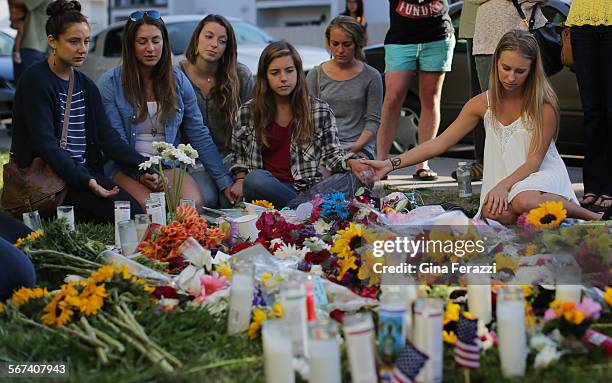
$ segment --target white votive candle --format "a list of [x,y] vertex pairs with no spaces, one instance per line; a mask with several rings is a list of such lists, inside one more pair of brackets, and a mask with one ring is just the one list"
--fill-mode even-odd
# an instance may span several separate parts
[[351,376],[352,383],[371,383],[379,381],[375,363],[373,323],[370,313],[358,313],[353,315],[346,315],[344,322],[344,333],[346,341],[346,345],[350,368]]
[[308,344],[310,373],[309,378],[309,382],[314,383],[341,383],[341,372],[340,353],[337,335],[338,335],[337,323],[333,322],[327,322],[323,323],[312,323],[309,327],[309,337]]
[[414,310],[414,324],[413,343],[416,348],[430,357],[417,377],[416,381],[433,383],[441,382],[443,377],[443,342],[442,338],[443,322],[442,314],[443,304],[442,300],[429,298],[425,299],[419,298],[416,303]]
[[521,291],[517,288],[508,287],[500,290],[497,299],[497,324],[498,346],[502,372],[505,377],[523,376],[525,374],[527,351],[527,343],[525,323],[525,309]]
[[491,289],[490,278],[488,275],[474,274],[469,274],[467,279],[468,281],[467,291],[468,295],[468,304],[469,312],[484,323],[487,324],[492,320],[492,310]]
[[228,334],[235,334],[247,330],[250,322],[253,296],[254,292],[254,286],[252,272],[252,265],[247,265],[239,263],[234,266],[230,290],[229,314],[228,319]]
[[290,330],[290,334],[293,344],[293,350],[294,356],[308,356],[307,351],[308,334],[306,304],[306,296],[305,281],[299,280],[288,280],[281,285],[281,304],[283,311],[283,318],[287,323]]
[[292,346],[288,328],[282,320],[272,319],[263,322],[262,333],[262,340],[264,356],[264,369],[267,383],[293,383],[295,379],[293,368]]
[[130,203],[129,201],[114,201],[114,212],[115,234],[115,247],[120,248],[121,244],[119,232],[119,222],[125,221],[129,221],[131,212]]

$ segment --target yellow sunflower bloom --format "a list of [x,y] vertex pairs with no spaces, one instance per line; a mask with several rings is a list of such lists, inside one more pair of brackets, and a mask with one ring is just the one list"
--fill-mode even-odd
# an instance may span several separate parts
[[550,308],[555,312],[556,316],[560,316],[562,313],[562,302],[559,300],[554,299],[549,305]]
[[14,246],[17,248],[22,248],[25,243],[25,239],[23,238],[18,238],[17,241],[16,241]]
[[572,310],[574,309],[566,311],[563,313],[563,317],[569,322],[578,325],[582,323],[585,318],[584,313],[578,310]]
[[63,284],[61,289],[45,307],[42,311],[46,313],[41,317],[44,324],[51,326],[62,326],[70,322],[71,318],[74,313],[68,301],[73,300],[79,294],[73,284]]
[[376,273],[374,270],[376,264],[384,264],[384,257],[375,257],[371,251],[367,251],[362,258],[362,263],[359,269],[358,274],[358,278],[361,280],[368,280],[368,287],[380,284],[380,273]]
[[266,200],[253,200],[252,199],[251,204],[269,209],[275,209],[275,208],[273,204]]
[[468,311],[464,311],[463,314],[463,316],[467,319],[472,320],[477,318],[473,315],[473,314]]
[[115,271],[115,267],[111,265],[101,266],[97,271],[91,273],[90,278],[97,283],[105,282],[113,277]]
[[524,256],[528,256],[527,257],[535,255],[538,249],[537,245],[533,244],[529,244],[525,247],[524,252]]
[[522,285],[521,288],[522,288],[523,298],[526,298],[532,295],[533,291],[532,286],[530,285]]
[[41,298],[49,295],[47,289],[37,288],[32,289],[23,287],[13,293],[11,300],[15,305],[19,306],[27,303],[29,300]]
[[495,258],[496,266],[497,270],[508,269],[515,271],[517,270],[519,265],[519,261],[518,259],[516,260],[512,258],[512,257],[500,252],[496,254]]
[[530,210],[527,215],[526,220],[539,228],[551,228],[558,227],[567,216],[567,211],[563,207],[563,202],[559,201],[548,201],[542,203],[538,208]]
[[346,273],[351,269],[357,269],[356,261],[357,259],[354,255],[348,254],[346,257],[339,260],[338,263],[340,267],[340,271],[337,280],[341,281]]
[[336,233],[340,236],[335,242],[330,251],[335,254],[340,258],[343,258],[352,254],[356,247],[360,246],[362,237],[362,226],[354,223],[350,222],[348,227],[346,229],[340,230]]
[[457,337],[455,333],[456,332],[443,330],[442,335],[443,341],[446,343],[450,344],[455,345],[457,341]]
[[604,298],[604,299],[608,304],[608,305],[612,306],[612,288],[608,287],[607,287],[605,291]]
[[264,310],[260,308],[254,308],[252,314],[252,321],[249,326],[247,334],[250,339],[255,339],[264,321],[268,320],[268,316]]

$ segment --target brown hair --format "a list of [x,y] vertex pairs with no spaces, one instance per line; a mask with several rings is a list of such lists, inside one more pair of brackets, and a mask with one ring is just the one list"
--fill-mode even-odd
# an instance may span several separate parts
[[557,96],[545,75],[542,60],[537,41],[531,33],[521,30],[513,30],[503,36],[497,46],[493,56],[489,82],[490,104],[491,111],[494,117],[503,95],[504,88],[499,79],[498,62],[503,51],[515,51],[531,61],[529,72],[524,84],[522,112],[526,115],[527,121],[534,129],[530,152],[538,150],[542,144],[543,130],[543,110],[545,104],[549,104],[553,107],[556,117],[557,133],[559,122],[559,109]]
[[[223,111],[224,119],[224,126],[230,130],[235,120],[240,103],[239,92],[239,83],[237,71],[237,44],[234,30],[229,21],[223,16],[214,14],[210,14],[201,20],[193,32],[189,43],[185,51],[185,57],[190,63],[195,65],[198,57],[198,45],[199,37],[205,25],[212,22],[217,23],[225,28],[227,35],[227,43],[224,52],[219,61],[218,69],[215,74],[215,82],[216,86],[212,89],[211,94],[214,99],[217,106]],[[230,134],[227,138],[231,138]]]
[[271,62],[280,57],[291,56],[297,73],[297,84],[290,96],[290,101],[293,114],[293,128],[292,137],[300,147],[306,146],[312,141],[314,133],[314,124],[312,118],[311,104],[306,85],[301,59],[295,48],[289,43],[285,41],[278,41],[270,44],[264,49],[260,57],[259,61],[254,94],[253,109],[253,117],[255,136],[257,140],[267,146],[266,128],[273,122],[276,115],[276,104],[273,90],[269,86],[267,78],[267,71]]
[[351,37],[353,42],[355,45],[355,58],[361,61],[365,61],[365,56],[362,49],[365,44],[365,31],[362,25],[357,22],[354,18],[347,16],[342,16],[342,15],[334,18],[326,28],[324,36],[324,40],[325,48],[331,53],[330,42],[330,36],[332,28],[339,28],[349,36]]
[[162,19],[152,19],[146,14],[136,22],[128,19],[123,30],[122,51],[122,61],[121,76],[126,100],[137,110],[136,122],[141,122],[145,120],[148,114],[146,95],[144,83],[138,68],[139,64],[135,55],[134,46],[137,32],[141,25],[145,24],[152,25],[159,29],[162,35],[163,46],[160,60],[152,71],[153,89],[155,98],[159,106],[158,113],[160,121],[166,121],[176,114],[177,97],[176,90],[176,82],[172,66],[172,54],[167,30]]
[[62,0],[56,0],[56,1],[49,3],[46,9],[46,13],[49,17],[46,22],[45,26],[45,30],[48,36],[53,36],[53,38],[57,40],[61,34],[63,34],[70,24],[77,23],[84,23],[88,24],[87,18],[81,13],[81,6],[79,2],[75,0],[70,1]]

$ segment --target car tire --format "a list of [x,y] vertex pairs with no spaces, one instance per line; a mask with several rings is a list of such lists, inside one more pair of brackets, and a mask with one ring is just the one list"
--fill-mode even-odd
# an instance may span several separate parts
[[398,122],[398,128],[395,141],[393,142],[392,149],[392,153],[402,153],[416,146],[418,142],[418,134],[419,114],[415,107],[404,106],[401,110]]

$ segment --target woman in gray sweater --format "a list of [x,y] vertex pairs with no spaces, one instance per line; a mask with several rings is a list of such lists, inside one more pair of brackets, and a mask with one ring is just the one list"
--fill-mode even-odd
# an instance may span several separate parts
[[327,102],[332,109],[336,118],[339,140],[344,150],[354,153],[358,153],[371,159],[375,158],[375,141],[376,133],[380,124],[380,115],[383,97],[383,88],[381,76],[377,70],[363,62],[365,57],[362,51],[365,39],[364,28],[354,19],[347,16],[338,16],[332,20],[325,32],[325,45],[332,55],[331,59],[316,67],[308,73],[306,80],[310,94]]
[[[225,166],[229,168],[232,162],[230,146],[232,128],[239,106],[251,98],[254,84],[252,74],[248,67],[237,61],[237,45],[234,31],[228,20],[220,15],[210,14],[201,21],[195,29],[185,53],[186,59],[179,64],[180,69],[187,75],[196,93],[199,108],[203,117],[204,123],[209,129],[219,152],[224,159]],[[196,181],[204,198],[205,206],[212,207],[228,207],[228,201],[224,194],[219,192],[213,180],[204,167],[199,164],[190,174]],[[233,185],[230,189],[234,202],[242,200],[242,193]]]

